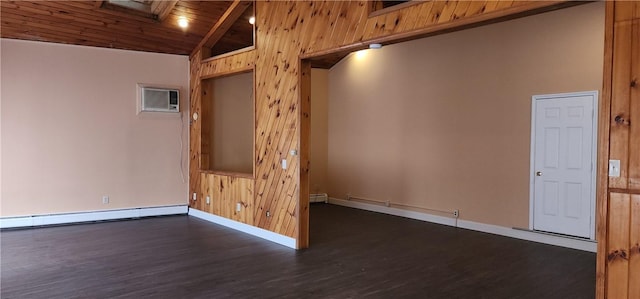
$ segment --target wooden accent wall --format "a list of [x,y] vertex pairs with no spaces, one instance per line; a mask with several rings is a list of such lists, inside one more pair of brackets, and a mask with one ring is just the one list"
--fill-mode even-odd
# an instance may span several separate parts
[[604,89],[602,104],[600,133],[602,137],[599,152],[602,163],[606,163],[608,159],[621,160],[621,177],[607,177],[607,171],[604,164],[599,172],[601,178],[598,209],[598,253],[597,298],[640,298],[640,2],[636,1],[607,2],[606,16],[605,59]]
[[[201,113],[202,108],[200,90],[201,79],[255,68],[256,107],[255,116],[255,176],[253,180],[253,202],[246,207],[253,217],[237,218],[255,226],[297,239],[297,248],[308,247],[308,181],[309,87],[304,82],[309,79],[310,64],[302,59],[362,48],[373,42],[393,42],[435,34],[493,21],[536,13],[575,4],[563,1],[427,1],[383,14],[370,17],[368,1],[256,1],[256,22],[257,32],[255,49],[229,56],[201,61],[201,49],[196,49],[191,57],[191,112]],[[203,142],[200,137],[202,127],[198,120],[192,120],[190,150],[190,191],[198,195],[198,201],[191,200],[191,207],[222,216],[224,208],[202,206],[203,194],[209,194],[237,201],[232,192],[235,187],[221,189],[220,194],[215,193],[218,181],[224,182],[226,175],[203,172],[199,168]],[[288,164],[286,171],[281,168],[281,159],[286,159]],[[298,150],[298,155],[291,155],[290,150]]]

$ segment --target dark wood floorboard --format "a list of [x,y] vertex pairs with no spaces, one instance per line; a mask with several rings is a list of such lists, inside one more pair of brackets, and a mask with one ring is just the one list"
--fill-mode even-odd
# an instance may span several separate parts
[[595,291],[595,254],[433,224],[397,217],[325,204],[313,204],[311,210],[311,249],[298,251],[188,216],[159,217],[136,220],[6,231],[0,233],[1,248],[0,297],[5,298],[364,298],[593,298]]

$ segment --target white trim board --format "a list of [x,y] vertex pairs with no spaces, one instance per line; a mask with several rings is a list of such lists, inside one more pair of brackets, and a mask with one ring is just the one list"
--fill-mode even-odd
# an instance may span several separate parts
[[440,216],[419,212],[389,207],[354,201],[351,201],[329,197],[329,203],[332,204],[376,212],[429,222],[439,224],[503,236],[530,241],[580,250],[592,252],[597,252],[597,243],[589,240],[579,240],[557,236],[521,230],[494,225],[453,218]]
[[297,248],[296,239],[282,235],[260,228],[222,217],[194,209],[189,209],[188,215],[227,227],[239,231],[273,242],[295,249]]
[[38,215],[11,217],[4,217],[0,218],[0,229],[39,226],[63,224],[78,223],[97,221],[125,219],[169,215],[187,214],[189,208],[185,205],[178,205],[172,206],[150,207],[100,211],[95,211],[72,213],[67,213],[43,215]]

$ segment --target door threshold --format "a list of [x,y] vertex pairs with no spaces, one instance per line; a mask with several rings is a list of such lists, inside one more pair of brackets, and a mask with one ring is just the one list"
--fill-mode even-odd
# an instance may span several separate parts
[[557,233],[528,229],[516,227],[512,227],[512,229],[517,230],[535,233],[553,236],[565,238],[570,239],[595,243],[598,243],[594,240],[589,239],[591,238],[580,237],[568,235]]

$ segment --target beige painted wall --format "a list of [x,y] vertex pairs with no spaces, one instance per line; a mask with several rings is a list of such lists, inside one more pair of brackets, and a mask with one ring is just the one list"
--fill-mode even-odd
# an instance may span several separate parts
[[327,171],[328,161],[328,80],[329,70],[321,69],[312,69],[311,74],[311,110],[310,155],[311,166],[309,171],[310,189],[310,194],[328,193],[328,175]]
[[328,162],[329,193],[331,197],[345,198],[348,192],[353,196],[445,210],[459,209],[461,219],[510,227],[528,227],[531,95],[601,89],[604,25],[604,3],[593,3],[558,11],[385,47],[380,50],[369,50],[359,55],[352,54],[331,69],[329,77],[329,129]]
[[234,172],[253,174],[253,144],[254,120],[253,113],[254,109],[253,100],[253,72],[250,72],[212,79],[213,99],[212,112],[213,118],[210,138],[213,154],[210,167],[212,170]]
[[[187,175],[188,117],[181,118],[179,114],[136,114],[136,83],[147,83],[181,86],[181,105],[183,112],[188,106],[188,57],[181,56],[2,39],[0,43],[1,51],[1,129],[2,183],[1,216],[30,215],[186,204],[188,195]],[[102,204],[102,195],[110,196],[110,204]],[[181,166],[184,173],[184,181],[181,175]]]

